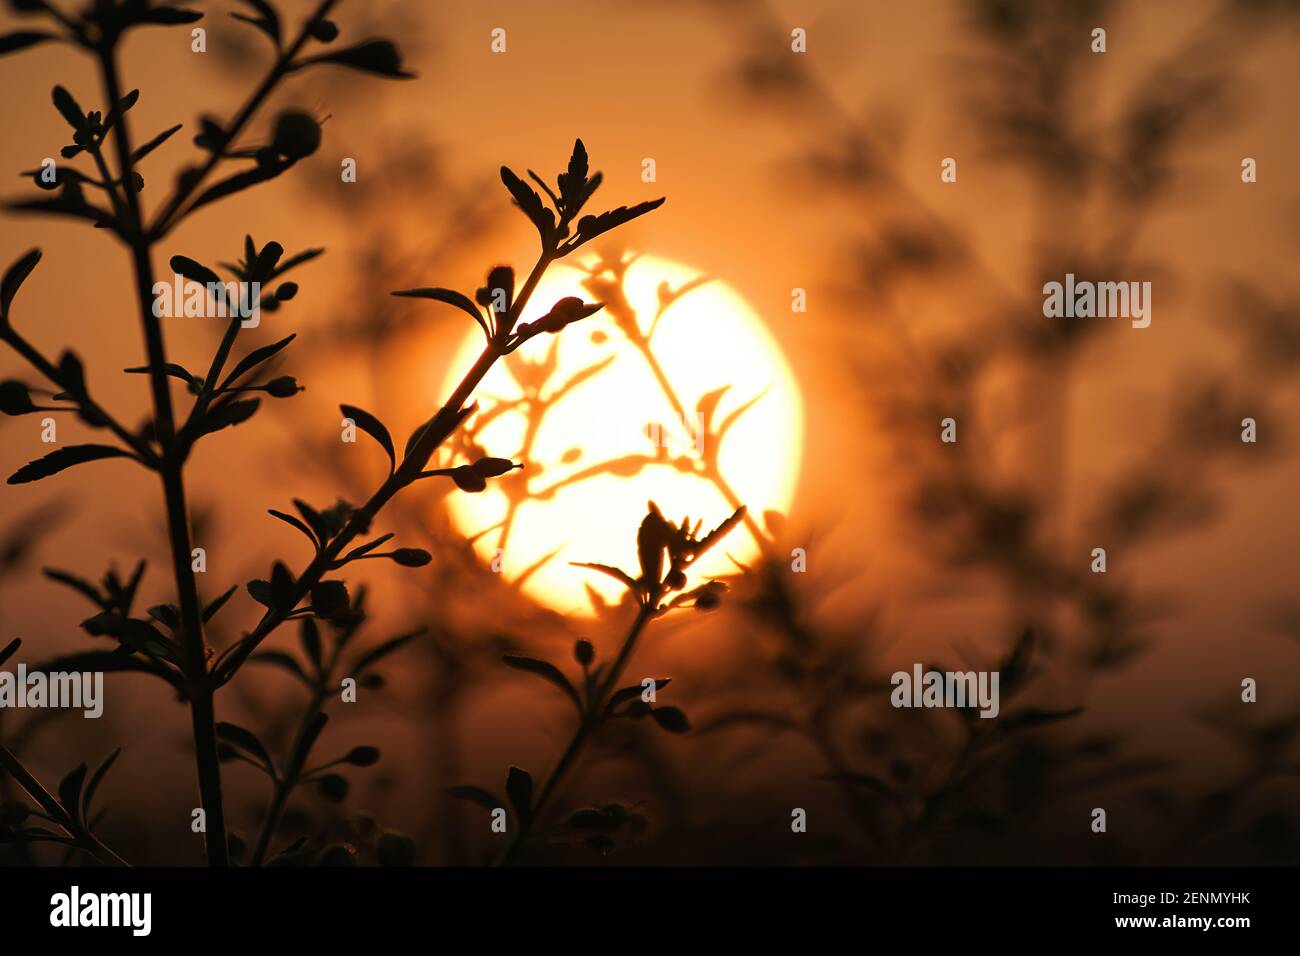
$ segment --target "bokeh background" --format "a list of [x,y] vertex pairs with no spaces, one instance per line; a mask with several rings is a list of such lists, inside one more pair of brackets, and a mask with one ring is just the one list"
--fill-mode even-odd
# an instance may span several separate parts
[[[174,235],[172,252],[211,262],[237,257],[243,236],[329,251],[298,274],[302,293],[257,332],[268,340],[299,332],[286,366],[308,390],[202,445],[188,469],[198,539],[208,543],[207,598],[264,573],[274,557],[305,561],[291,532],[264,514],[289,498],[359,501],[381,477],[379,459],[337,442],[338,402],[361,404],[404,435],[434,408],[464,330],[455,313],[387,296],[422,284],[474,290],[490,264],[528,265],[536,240],[496,179],[498,165],[555,171],[581,136],[617,204],[668,195],[667,205],[623,232],[621,243],[725,279],[761,314],[803,389],[804,445],[794,507],[769,529],[772,560],[738,576],[722,610],[664,624],[641,645],[635,671],[667,676],[695,731],[674,737],[643,721],[612,728],[567,784],[555,812],[619,801],[634,820],[596,845],[558,826],[528,852],[529,862],[631,864],[1294,863],[1300,860],[1300,602],[1296,601],[1300,294],[1296,281],[1299,140],[1294,117],[1300,9],[1285,0],[797,2],[792,1],[346,3],[336,16],[348,36],[395,36],[418,80],[383,84],[339,70],[291,82],[248,138],[265,137],[275,110],[293,105],[327,118],[323,148],[279,181],[206,211]],[[470,782],[500,790],[509,764],[545,773],[569,736],[571,715],[549,687],[500,665],[501,653],[529,653],[569,668],[576,637],[613,653],[626,611],[591,618],[544,609],[484,565],[448,520],[445,487],[403,498],[379,523],[436,556],[419,571],[363,564],[370,616],[361,637],[374,643],[419,626],[428,634],[384,663],[385,688],[333,713],[327,749],[374,742],[385,754],[375,767],[353,771],[344,803],[304,791],[280,831],[367,844],[375,821],[413,836],[421,863],[483,864],[497,847],[482,810],[446,797],[444,787]],[[22,637],[27,661],[88,645],[78,623],[92,611],[39,573],[53,565],[93,578],[147,557],[146,603],[170,600],[160,494],[151,478],[109,463],[81,476],[4,489],[0,638]],[[186,710],[150,682],[111,675],[103,720],[39,712],[0,713],[2,738],[45,780],[123,747],[104,789],[103,839],[136,862],[198,864],[203,850],[188,828],[196,793]],[[0,261],[40,245],[47,256],[24,289],[14,318],[47,353],[75,346],[102,401],[129,422],[146,416],[147,385],[119,370],[142,363],[125,253],[94,229],[2,214]],[[185,30],[136,31],[125,52],[126,84],[142,88],[135,129],[187,128],[149,161],[160,190],[193,149],[186,138],[200,114],[229,115],[261,74],[266,41],[209,3],[207,54],[192,54]],[[0,61],[0,170],[34,169],[67,135],[48,98],[55,82],[95,103],[91,63],[50,46]],[[983,670],[1007,661],[1029,631],[1031,670],[993,736],[972,741],[960,716],[889,708],[887,675],[914,662]],[[1153,325],[1043,319],[1041,285],[1066,273],[1153,282]],[[219,699],[219,717],[255,728],[280,752],[306,696],[283,672],[250,666]],[[270,789],[251,767],[225,767],[231,827],[254,834]],[[44,451],[32,419],[0,420],[0,467],[10,472]],[[182,320],[167,326],[170,351],[201,365],[216,332]],[[256,621],[258,607],[241,592],[209,638],[223,647]],[[951,414],[961,423],[957,447],[939,445],[938,421]],[[59,856],[0,849],[6,862],[58,862]],[[1092,547],[1108,549],[1107,575],[1088,573]],[[792,807],[809,810],[809,833],[790,834]],[[1239,441],[1244,416],[1258,419],[1259,443]],[[357,159],[358,183],[339,182],[341,158]],[[1107,834],[1090,832],[1091,808],[1108,809]],[[958,159],[958,183],[940,183],[942,158]],[[1259,681],[1259,703],[1239,701],[1244,677]],[[785,556],[806,548],[808,572],[794,575]],[[1258,160],[1259,182],[1241,182],[1242,158]],[[1108,30],[1106,54],[1088,49],[1095,26]],[[791,289],[808,290],[808,312],[791,312]],[[807,29],[808,53],[790,52],[794,27]],[[495,27],[508,31],[505,55],[488,47]],[[656,159],[657,183],[640,181],[643,158]],[[634,531],[640,513],[600,516]],[[283,627],[274,646],[295,651],[294,629]],[[28,374],[7,354],[0,374]]]

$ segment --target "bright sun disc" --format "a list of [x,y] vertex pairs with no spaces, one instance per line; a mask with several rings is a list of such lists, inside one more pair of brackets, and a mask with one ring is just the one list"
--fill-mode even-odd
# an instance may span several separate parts
[[[721,486],[708,477],[682,470],[709,448],[698,409],[700,397],[725,387],[711,417],[711,432],[747,402],[716,447],[717,471],[735,500],[745,503],[760,528],[767,510],[787,514],[797,482],[802,439],[802,401],[791,371],[759,316],[734,288],[716,278],[689,288],[700,273],[666,259],[642,255],[625,268],[622,286],[630,311],[604,310],[554,335],[538,335],[488,372],[476,394],[481,408],[468,425],[484,453],[525,462],[525,469],[491,481],[485,493],[453,493],[449,505],[456,526],[475,539],[477,553],[513,581],[527,573],[522,590],[532,598],[560,612],[591,613],[586,584],[614,603],[619,599],[619,585],[608,577],[569,565],[573,560],[613,564],[637,575],[636,530],[650,499],[675,523],[688,516],[710,530],[733,511]],[[587,271],[556,264],[537,287],[523,321],[536,320],[562,297],[615,301],[583,286]],[[701,559],[692,575],[693,584],[736,569],[727,554],[744,563],[759,553],[751,532],[742,526],[718,549]],[[448,394],[482,349],[482,334],[475,328],[459,348],[443,393]],[[626,332],[630,324],[644,334],[654,325],[650,345],[664,382]],[[535,402],[546,402],[576,376],[604,361],[608,363],[564,392],[538,416]],[[660,314],[661,291],[688,288]],[[516,495],[526,488],[530,498],[511,508],[511,481]],[[539,389],[528,384],[543,374],[552,355],[555,363]],[[686,414],[684,423],[665,389],[665,381]]]

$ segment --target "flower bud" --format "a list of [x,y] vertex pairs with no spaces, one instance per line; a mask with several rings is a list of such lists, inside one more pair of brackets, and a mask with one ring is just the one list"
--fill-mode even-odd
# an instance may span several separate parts
[[320,145],[322,137],[320,124],[308,113],[296,110],[286,110],[277,118],[272,144],[277,153],[293,160],[302,159],[316,152]]

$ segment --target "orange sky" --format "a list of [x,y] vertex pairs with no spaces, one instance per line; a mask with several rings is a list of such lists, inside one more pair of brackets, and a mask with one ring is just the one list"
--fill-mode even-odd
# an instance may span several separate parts
[[[474,288],[487,261],[525,263],[534,242],[494,181],[498,164],[556,170],[579,135],[606,176],[602,197],[624,204],[667,194],[666,207],[627,233],[635,245],[726,279],[758,310],[785,351],[805,392],[807,447],[793,519],[803,527],[827,526],[825,561],[861,572],[843,605],[857,608],[884,598],[905,660],[919,643],[940,648],[983,631],[983,622],[913,595],[944,588],[922,569],[888,490],[895,470],[845,365],[833,279],[840,242],[870,225],[864,204],[808,195],[778,172],[820,124],[755,112],[730,93],[721,78],[741,40],[722,3],[464,2],[406,5],[400,37],[421,79],[393,84],[350,78],[348,96],[310,80],[291,87],[284,100],[329,115],[324,148],[308,162],[325,177],[344,155],[356,158],[361,177],[384,176],[386,151],[405,128],[418,128],[438,143],[450,181],[497,191],[504,228],[455,275],[410,275],[408,284]],[[1219,351],[1211,278],[1240,273],[1293,293],[1300,143],[1291,91],[1276,78],[1297,75],[1300,53],[1291,35],[1265,39],[1244,65],[1242,121],[1187,150],[1175,205],[1150,224],[1141,242],[1177,263],[1178,280],[1157,286],[1154,327],[1126,338],[1118,359],[1088,367],[1075,392],[1078,488],[1141,445],[1150,410],[1174,390],[1180,369]],[[809,29],[809,59],[845,111],[870,118],[895,151],[896,167],[917,198],[959,226],[998,277],[1023,284],[1034,198],[1016,172],[980,153],[980,139],[951,104],[964,79],[954,59],[965,33],[946,3],[882,4],[772,3],[777,19]],[[1147,712],[1152,738],[1182,724],[1185,708],[1263,662],[1295,661],[1263,623],[1268,604],[1295,578],[1300,460],[1293,455],[1230,480],[1225,519],[1209,532],[1170,542],[1121,571],[1179,596],[1180,614],[1156,628],[1161,643],[1130,670],[1097,690],[1099,707]],[[144,380],[114,374],[141,361],[120,250],[90,228],[3,216],[0,259],[7,264],[35,244],[47,258],[22,291],[14,319],[48,353],[72,342],[91,365],[90,384],[130,422],[145,413]],[[450,346],[426,336],[419,338],[384,396],[357,394],[366,379],[346,366],[308,381],[299,418],[278,423],[266,415],[249,433],[200,452],[189,475],[201,494],[226,503],[224,530],[254,537],[269,533],[260,509],[276,505],[284,472],[261,455],[314,421],[333,429],[331,406],[344,399],[373,404],[402,432],[429,406]],[[127,83],[145,91],[132,115],[136,136],[184,120],[188,129],[149,161],[155,198],[190,147],[187,138],[198,111],[228,112],[258,73],[224,65],[214,47],[232,28],[222,23],[205,55],[190,53],[184,31],[139,31],[127,46]],[[113,462],[99,466],[93,488],[55,481],[3,491],[6,519],[48,499],[69,496],[77,516],[45,545],[47,560],[97,574],[106,546],[121,559],[161,543],[154,483]],[[174,236],[172,251],[211,261],[232,256],[246,226],[292,250],[312,244],[346,249],[351,225],[309,193],[282,182],[197,216]],[[54,78],[97,109],[90,64],[65,49],[46,48],[1,60],[0,170],[30,169],[61,146],[67,129],[48,102]],[[1101,112],[1181,38],[1207,4],[1167,0],[1122,6],[1093,96],[1078,108]],[[21,634],[50,647],[70,642],[79,613],[54,586],[31,578],[1,594],[3,635]],[[367,308],[337,297],[348,263],[335,257],[300,274],[304,290],[286,316],[306,337],[327,310]],[[42,451],[32,420],[0,421],[0,469],[11,471]],[[394,209],[394,228],[419,236],[424,208]],[[185,329],[168,329],[172,350],[201,352],[205,338]],[[938,183],[938,160],[959,156],[962,174],[955,189]],[[1279,403],[1276,424],[1295,438],[1295,389]],[[1245,189],[1236,176],[1242,155],[1259,158],[1260,183]],[[809,289],[810,314],[789,312],[790,289]],[[1090,210],[1066,210],[1060,229],[1088,228]],[[225,580],[251,573],[242,558],[218,564]],[[507,28],[507,54],[489,52],[492,28]],[[448,200],[433,190],[424,198],[432,221]],[[644,157],[657,161],[657,183],[638,180]],[[0,373],[20,374],[18,361],[5,353]],[[948,310],[934,321],[961,323],[963,315]],[[373,4],[376,18],[400,5]]]

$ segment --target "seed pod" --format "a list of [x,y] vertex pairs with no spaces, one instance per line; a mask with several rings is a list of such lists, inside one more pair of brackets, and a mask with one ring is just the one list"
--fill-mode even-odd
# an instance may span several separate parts
[[277,119],[273,136],[273,148],[281,155],[294,160],[302,159],[316,152],[320,145],[322,136],[320,124],[308,113],[296,110],[285,110]]
[[268,382],[265,388],[268,394],[276,398],[286,398],[295,395],[300,389],[293,376],[280,376]]
[[372,765],[380,759],[380,751],[377,747],[364,745],[353,748],[344,758],[344,762],[350,765],[360,767],[367,767]]
[[29,413],[37,409],[31,400],[28,388],[25,384],[16,380],[6,380],[0,383],[0,413],[13,416]]
[[515,465],[510,459],[493,457],[485,457],[477,460],[472,467],[483,478],[496,477],[506,473],[513,469]]
[[397,548],[389,555],[397,564],[407,567],[421,567],[431,562],[432,556],[428,551],[417,548]]

